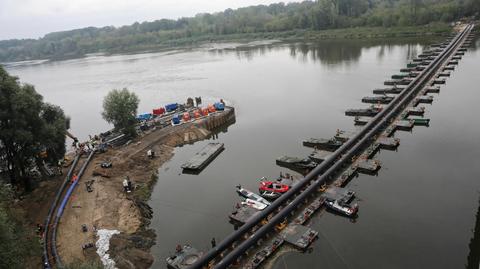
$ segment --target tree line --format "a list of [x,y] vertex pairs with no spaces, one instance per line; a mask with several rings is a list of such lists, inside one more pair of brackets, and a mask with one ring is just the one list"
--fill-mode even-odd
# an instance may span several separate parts
[[199,14],[193,17],[181,18],[176,20],[164,19],[149,22],[135,23],[131,25],[119,27],[108,26],[100,28],[91,27],[67,31],[50,33],[39,39],[5,40],[0,42],[0,62],[39,59],[65,58],[82,56],[88,53],[103,52],[110,53],[149,49],[161,46],[171,46],[183,41],[208,40],[209,37],[214,37],[237,34],[277,32],[296,30],[317,30],[365,26],[379,26],[384,27],[424,25],[435,21],[449,22],[465,16],[477,15],[480,10],[480,1],[476,0],[318,0],[299,2],[251,6],[234,10],[228,9],[222,12]]

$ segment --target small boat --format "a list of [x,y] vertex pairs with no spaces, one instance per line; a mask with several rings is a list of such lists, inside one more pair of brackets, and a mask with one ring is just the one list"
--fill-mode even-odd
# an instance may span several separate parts
[[261,181],[260,184],[259,191],[267,191],[280,193],[284,193],[289,190],[289,186],[285,184],[277,183],[279,182],[267,181]]
[[238,194],[246,198],[262,203],[266,205],[270,205],[270,202],[265,199],[259,195],[258,195],[255,193],[246,189],[242,188],[241,185],[238,185],[236,190]]
[[350,217],[355,215],[358,211],[358,205],[356,204],[352,206],[346,204],[337,200],[327,200],[326,202],[325,200],[325,205],[330,209],[346,216]]
[[261,196],[267,199],[274,200],[281,196],[283,193],[268,191],[258,191],[260,192],[260,196]]
[[244,201],[240,203],[243,205],[246,205],[253,208],[258,210],[262,210],[266,208],[268,206],[265,204],[248,198]]

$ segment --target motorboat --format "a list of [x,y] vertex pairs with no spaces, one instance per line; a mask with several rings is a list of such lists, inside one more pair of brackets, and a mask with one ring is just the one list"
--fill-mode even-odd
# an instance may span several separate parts
[[262,197],[267,199],[274,200],[276,199],[282,195],[282,193],[269,191],[260,191],[260,196],[262,196]]
[[270,206],[270,202],[266,200],[266,199],[255,193],[242,187],[241,185],[238,185],[236,186],[237,190],[236,190],[239,195],[244,197],[264,204],[268,206],[269,204]]
[[284,193],[289,190],[289,186],[285,184],[277,183],[279,182],[269,181],[261,181],[260,183],[259,192],[266,191],[278,193]]

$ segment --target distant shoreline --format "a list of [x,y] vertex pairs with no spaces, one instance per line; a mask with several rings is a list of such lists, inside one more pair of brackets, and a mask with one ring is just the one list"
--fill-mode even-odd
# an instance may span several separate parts
[[400,27],[357,27],[337,29],[319,30],[294,30],[278,32],[270,32],[248,33],[224,35],[205,35],[186,38],[174,39],[155,44],[144,44],[128,47],[114,48],[108,51],[102,50],[86,52],[87,53],[66,54],[59,56],[44,58],[18,59],[18,61],[13,61],[0,63],[2,65],[11,66],[21,62],[54,61],[83,58],[93,54],[105,55],[126,54],[133,54],[159,52],[175,49],[187,49],[211,43],[222,42],[249,42],[257,40],[274,40],[282,42],[295,41],[307,41],[312,42],[326,40],[343,40],[395,38],[425,37],[432,36],[444,36],[450,34],[454,28],[446,24],[433,24],[435,25]]

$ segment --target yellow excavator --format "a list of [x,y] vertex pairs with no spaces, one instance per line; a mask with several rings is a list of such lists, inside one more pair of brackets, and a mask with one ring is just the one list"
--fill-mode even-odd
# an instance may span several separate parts
[[[70,166],[70,165],[73,161],[74,160],[70,157],[66,155],[64,157],[63,166],[66,167]],[[77,137],[72,134],[67,130],[66,131],[66,136],[67,136],[72,139],[74,144],[78,142],[79,141]]]

